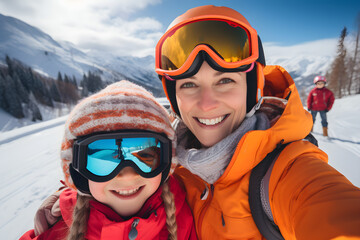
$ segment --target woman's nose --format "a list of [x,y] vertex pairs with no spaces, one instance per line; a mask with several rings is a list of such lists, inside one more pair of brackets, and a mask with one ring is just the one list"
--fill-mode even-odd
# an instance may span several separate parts
[[219,102],[218,101],[216,98],[216,94],[215,94],[213,89],[211,88],[205,88],[201,90],[199,97],[198,105],[201,110],[205,111],[209,111],[217,107]]

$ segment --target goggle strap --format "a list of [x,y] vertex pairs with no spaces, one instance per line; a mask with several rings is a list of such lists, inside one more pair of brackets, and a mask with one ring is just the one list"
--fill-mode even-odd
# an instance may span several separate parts
[[265,57],[263,49],[263,46],[260,38],[258,35],[258,53],[259,55],[257,60],[256,61],[260,63],[264,66],[266,65]]
[[165,78],[170,81],[175,81],[175,79],[171,78],[169,75],[165,74],[164,73]]
[[251,64],[250,68],[243,72],[245,72],[246,73],[251,71],[252,70],[253,70],[255,63],[254,62],[252,63]]

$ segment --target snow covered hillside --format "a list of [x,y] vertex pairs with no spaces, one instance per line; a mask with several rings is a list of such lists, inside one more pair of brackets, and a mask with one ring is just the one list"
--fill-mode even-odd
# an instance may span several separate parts
[[[0,157],[2,164],[0,171],[0,210],[1,214],[0,223],[0,236],[6,236],[6,239],[13,240],[17,239],[26,231],[33,228],[33,218],[37,209],[44,199],[61,186],[59,181],[62,177],[59,156],[59,150],[64,128],[65,117],[59,118],[6,132],[0,133]],[[329,113],[329,138],[322,137],[320,121],[317,121],[314,127],[314,134],[319,142],[319,147],[329,154],[329,163],[348,178],[355,185],[360,188],[360,127],[358,123],[360,118],[360,94],[335,101],[334,107]],[[0,118],[4,117],[0,113]]]
[[[86,75],[90,71],[100,75],[103,81],[112,82],[123,79],[127,79],[145,87],[158,97],[164,96],[161,84],[154,70],[155,61],[154,56],[148,56],[143,58],[128,56],[116,56],[111,52],[98,52],[94,50],[87,52],[79,50],[75,45],[68,42],[58,42],[45,32],[18,19],[0,14],[0,65],[5,65],[5,56],[7,55],[20,61],[42,74],[53,78],[57,78],[58,72],[76,77],[79,82],[85,72]],[[283,66],[290,74],[293,78],[300,92],[308,93],[313,86],[313,79],[315,75],[324,74],[328,70],[336,51],[336,39],[325,39],[291,46],[280,46],[275,43],[264,43],[264,49],[267,64]],[[10,130],[14,128],[33,124],[29,119],[17,119],[8,117],[5,119],[0,119],[0,132]],[[44,111],[45,107],[39,106],[41,115],[47,120],[56,116],[55,113],[52,117]]]
[[79,79],[90,71],[100,75],[104,81],[112,82],[124,79],[128,79],[154,91],[154,94],[159,95],[162,91],[161,83],[158,79],[157,75],[154,70],[154,57],[148,57],[141,58],[137,57],[124,57],[114,56],[110,53],[99,52],[85,53],[69,42],[58,42],[50,36],[39,29],[28,24],[18,19],[0,14],[0,63],[5,61],[5,57],[7,54],[10,58],[14,58],[24,63],[40,73],[44,75],[56,78],[59,72],[66,74],[71,77],[74,76]]

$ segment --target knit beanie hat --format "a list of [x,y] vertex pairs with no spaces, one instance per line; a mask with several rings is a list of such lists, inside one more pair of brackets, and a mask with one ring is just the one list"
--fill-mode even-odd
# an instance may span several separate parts
[[[125,80],[114,83],[97,93],[86,98],[76,105],[70,114],[65,125],[65,133],[62,141],[61,150],[61,163],[65,178],[66,185],[72,188],[77,189],[84,193],[89,193],[88,180],[75,170],[68,166],[72,161],[74,140],[79,137],[98,132],[108,132],[126,129],[135,129],[146,130],[165,134],[172,142],[172,150],[173,156],[175,151],[175,135],[170,122],[167,110],[157,102],[153,95],[142,87]],[[170,169],[170,165],[162,174],[162,182],[167,178]],[[172,162],[172,169],[177,164]]]

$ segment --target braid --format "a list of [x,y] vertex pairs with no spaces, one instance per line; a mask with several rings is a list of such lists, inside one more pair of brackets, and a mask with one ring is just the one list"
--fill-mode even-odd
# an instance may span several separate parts
[[91,197],[84,195],[82,195],[78,193],[77,196],[77,200],[73,213],[73,218],[72,225],[71,225],[67,239],[70,240],[83,240],[86,232],[87,224],[89,213],[89,202],[91,198]]
[[167,180],[163,185],[162,198],[164,202],[164,204],[166,215],[166,223],[169,233],[169,239],[172,240],[176,240],[177,238],[177,233],[176,212],[174,197],[169,187],[168,182]]

